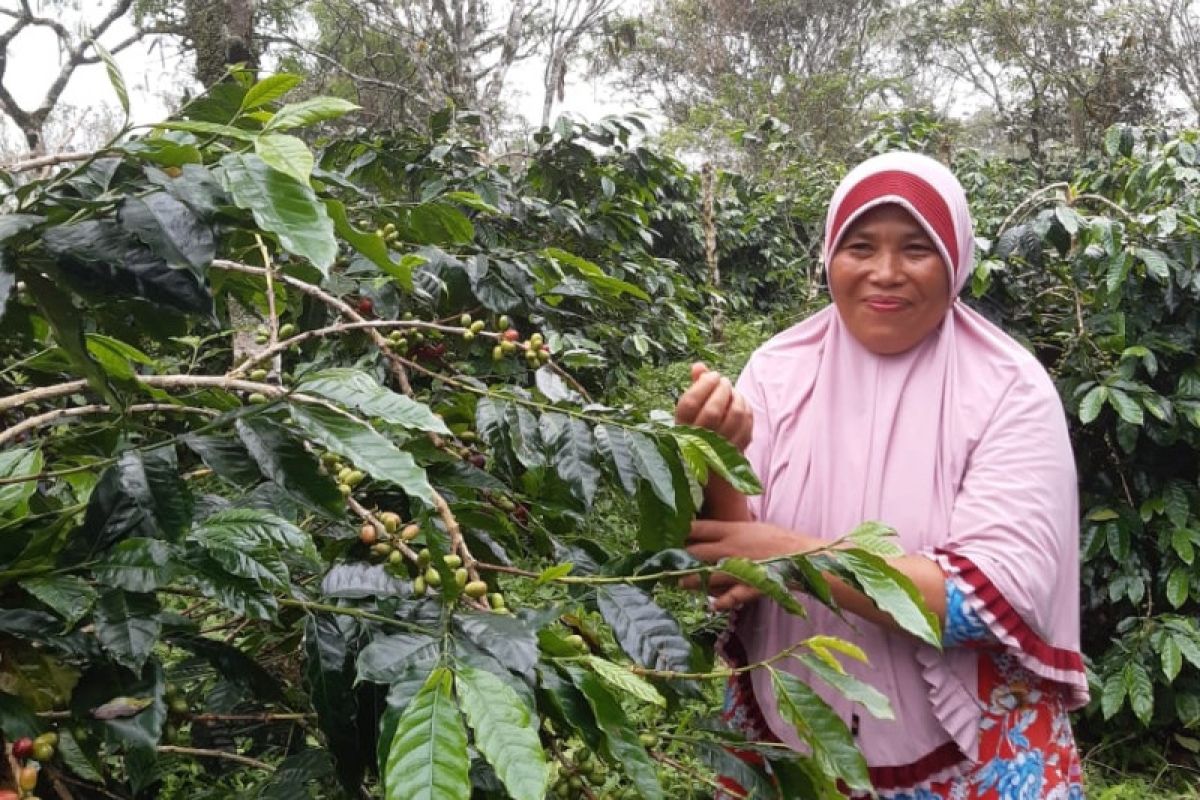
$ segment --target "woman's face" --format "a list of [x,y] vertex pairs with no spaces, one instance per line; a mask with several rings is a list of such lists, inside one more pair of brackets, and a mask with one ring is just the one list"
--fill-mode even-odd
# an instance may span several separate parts
[[925,230],[901,205],[885,204],[869,210],[853,223],[841,240],[832,258],[829,270],[830,288],[840,316],[854,337],[873,353],[887,355],[905,352],[921,341],[941,323],[951,303],[949,280],[945,263]]

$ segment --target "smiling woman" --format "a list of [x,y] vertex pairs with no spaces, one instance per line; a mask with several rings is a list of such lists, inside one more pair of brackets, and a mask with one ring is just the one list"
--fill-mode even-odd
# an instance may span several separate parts
[[[734,612],[723,645],[732,663],[758,663],[818,634],[858,644],[869,663],[845,665],[849,673],[886,693],[897,719],[878,720],[820,682],[809,667],[787,660],[785,669],[814,686],[855,735],[879,795],[897,800],[1032,800],[1077,798],[1083,789],[1067,711],[1087,703],[1087,683],[1079,651],[1078,526],[1075,470],[1062,408],[1049,377],[1029,352],[955,298],[972,270],[974,231],[961,185],[945,167],[924,156],[894,152],[859,165],[837,188],[826,220],[824,255],[834,304],[771,340],[754,354],[736,385],[698,365],[676,410],[677,421],[708,427],[741,446],[764,486],[762,495],[746,498],[715,478],[706,489],[706,517],[692,527],[688,551],[705,562],[738,556],[760,559],[815,549],[869,519],[895,527],[905,553],[889,563],[908,577],[943,624],[942,650],[914,639],[866,597],[845,584],[831,584],[842,614],[814,605],[804,619],[789,615],[745,584],[716,575],[708,585],[714,608]],[[730,684],[728,717],[752,738],[803,747],[778,712],[770,675],[740,673]]]

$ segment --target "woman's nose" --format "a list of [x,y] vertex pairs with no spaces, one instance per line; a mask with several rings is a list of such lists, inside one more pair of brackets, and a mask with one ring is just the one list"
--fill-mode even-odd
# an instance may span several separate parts
[[892,285],[902,282],[904,278],[903,263],[903,255],[900,251],[889,248],[880,248],[872,265],[871,278],[874,282],[884,285]]

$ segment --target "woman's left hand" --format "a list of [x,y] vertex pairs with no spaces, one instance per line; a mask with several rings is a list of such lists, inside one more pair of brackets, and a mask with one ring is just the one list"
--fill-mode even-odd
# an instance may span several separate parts
[[[809,538],[772,524],[759,522],[731,522],[716,520],[695,520],[692,525],[687,544],[688,552],[701,561],[715,563],[724,558],[737,557],[759,560],[800,552],[816,546],[815,542]],[[759,596],[759,592],[725,574],[715,573],[709,578],[708,591],[713,600],[712,605],[715,610],[729,610]],[[698,577],[692,576],[680,582],[685,588],[699,589],[702,583]]]

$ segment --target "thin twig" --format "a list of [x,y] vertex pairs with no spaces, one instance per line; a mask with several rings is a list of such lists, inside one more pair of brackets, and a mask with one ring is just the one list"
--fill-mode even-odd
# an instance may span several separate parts
[[1041,196],[1049,192],[1056,190],[1069,188],[1069,184],[1065,182],[1058,182],[1047,186],[1034,192],[1017,206],[1005,219],[1001,224],[997,230],[997,238],[1006,231],[1010,223],[1014,220],[1031,204],[1036,204]]
[[17,173],[59,164],[83,161],[96,156],[98,152],[65,152],[37,157],[0,166],[0,171],[11,173]]
[[156,749],[161,753],[184,755],[209,758],[223,759],[261,770],[273,772],[275,768],[266,763],[250,757],[220,750],[168,745],[159,745]]
[[[355,514],[375,527],[377,531],[386,530],[386,526],[369,510],[351,496],[347,496],[347,504]],[[415,564],[419,563],[418,555],[397,535],[388,542],[392,547],[400,552],[410,561]]]
[[[279,342],[279,326],[274,287],[274,268],[270,253],[260,234],[256,233],[255,238],[263,261],[268,309],[268,346],[273,347]],[[271,376],[277,379],[282,375],[282,355],[277,355],[273,361],[271,369]]]
[[28,418],[0,432],[0,446],[15,440],[27,431],[53,423],[63,418],[85,416],[95,414],[135,412],[133,413],[167,411],[181,413],[199,414],[209,416],[218,416],[218,412],[212,409],[163,403],[147,403],[128,406],[123,412],[105,404],[95,404],[54,410]]

